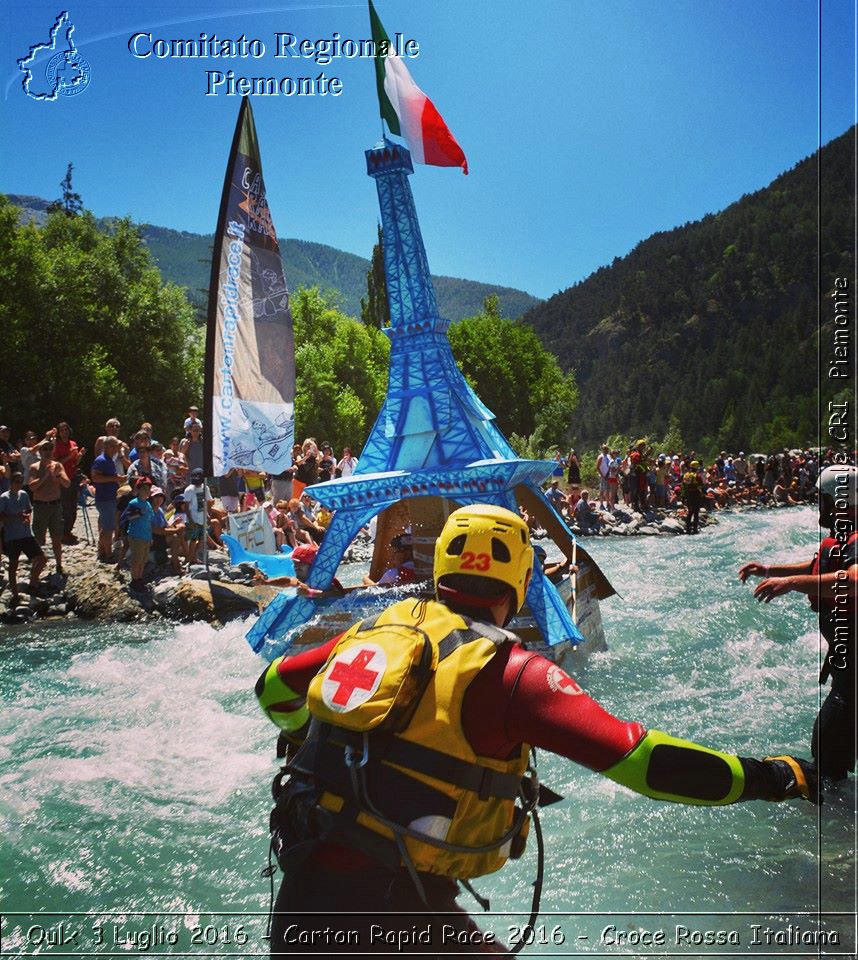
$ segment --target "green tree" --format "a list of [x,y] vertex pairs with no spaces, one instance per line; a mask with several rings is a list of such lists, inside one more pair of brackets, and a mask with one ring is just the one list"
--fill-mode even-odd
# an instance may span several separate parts
[[670,416],[667,431],[662,440],[660,446],[661,451],[667,453],[679,453],[684,450],[684,442],[680,427],[680,422],[678,417],[675,413]]
[[[335,294],[315,287],[297,289],[291,300],[296,346],[296,434],[299,440],[310,434],[337,447],[348,444],[357,452],[378,414],[386,393],[390,344],[385,333],[372,325],[364,324],[341,313]],[[482,315],[452,326],[450,332],[454,354],[481,400],[495,412],[502,429],[520,434],[522,448],[553,452],[552,441],[564,433],[577,395],[572,377],[562,375],[553,357],[542,348],[530,328],[500,318],[495,297],[487,298]]]
[[299,441],[308,435],[331,442],[337,452],[344,445],[349,445],[357,453],[378,413],[386,391],[389,350],[389,339],[380,330],[345,315],[338,308],[335,293],[322,293],[317,287],[297,289],[291,300],[296,346],[296,435]]
[[361,319],[363,323],[378,329],[390,326],[390,315],[383,255],[383,237],[382,228],[378,224],[377,231],[377,241],[373,249],[370,268],[367,274],[367,298],[361,298]]
[[157,432],[166,438],[182,422],[189,399],[199,399],[202,383],[202,338],[183,290],[163,283],[135,227],[127,220],[116,221],[109,231],[101,230],[89,211],[76,216],[53,212],[43,229],[18,224],[17,209],[0,195],[0,282],[5,292],[0,304],[0,319],[15,375],[3,378],[0,400],[5,419],[16,433],[30,427],[40,432],[64,418],[73,424],[76,437],[89,448],[108,416],[116,416],[131,429],[145,419],[152,421]]
[[731,402],[726,411],[717,435],[717,439],[716,444],[720,450],[728,451],[737,449],[742,445],[744,438],[737,435],[736,426],[736,418],[734,406]]
[[809,318],[817,317],[817,303],[830,303],[818,282],[821,275],[829,287],[835,278],[853,276],[855,131],[854,127],[763,189],[745,196],[721,212],[644,239],[630,253],[534,308],[526,317],[564,369],[574,368],[581,398],[574,428],[580,444],[591,445],[613,430],[654,437],[664,435],[673,412],[678,416],[686,449],[691,445],[699,451],[757,449],[791,436],[790,445],[800,446],[816,433],[818,420],[807,407],[818,387],[818,357],[830,347],[834,321],[831,307],[823,309],[819,332]]
[[62,194],[60,199],[51,203],[48,207],[48,213],[61,212],[70,217],[77,216],[83,211],[83,203],[80,194],[74,192],[72,179],[73,165],[70,161],[67,167],[66,175],[60,183]]
[[558,451],[557,444],[547,444],[543,438],[544,426],[540,424],[530,436],[523,436],[513,433],[508,437],[510,445],[518,456],[523,459],[553,459]]
[[755,450],[763,453],[780,451],[785,448],[790,448],[796,444],[796,432],[791,418],[785,415],[777,415],[771,421],[756,428],[752,437],[751,445]]
[[499,426],[505,433],[528,437],[540,426],[549,442],[558,442],[568,435],[570,419],[579,399],[573,373],[563,374],[554,356],[543,347],[533,330],[519,322],[506,320],[499,316],[497,296],[485,298],[482,314],[451,325],[449,335],[454,356],[464,375],[479,397],[495,414]]

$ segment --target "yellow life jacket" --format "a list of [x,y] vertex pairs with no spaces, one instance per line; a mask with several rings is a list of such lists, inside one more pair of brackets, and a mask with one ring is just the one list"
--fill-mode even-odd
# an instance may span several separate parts
[[691,470],[682,475],[682,484],[680,492],[682,497],[694,496],[702,493],[702,486],[701,479],[698,473]]
[[318,810],[335,827],[326,834],[333,840],[344,838],[336,829],[347,827],[357,846],[372,854],[380,846],[415,870],[465,880],[498,870],[509,857],[522,854],[538,787],[534,777],[525,779],[531,749],[524,744],[513,758],[504,761],[477,755],[466,739],[461,722],[464,692],[504,642],[517,639],[505,630],[462,617],[436,601],[407,599],[396,603],[375,618],[358,623],[344,634],[309,687],[307,700],[312,719],[307,739],[292,764],[293,777],[310,779],[318,792]]

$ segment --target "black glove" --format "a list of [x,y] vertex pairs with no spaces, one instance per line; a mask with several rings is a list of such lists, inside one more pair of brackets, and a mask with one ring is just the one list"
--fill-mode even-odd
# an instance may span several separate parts
[[801,796],[817,805],[824,801],[820,792],[818,773],[815,764],[800,758],[784,755],[764,758],[763,762],[768,769],[773,787],[773,792],[767,799],[778,801]]

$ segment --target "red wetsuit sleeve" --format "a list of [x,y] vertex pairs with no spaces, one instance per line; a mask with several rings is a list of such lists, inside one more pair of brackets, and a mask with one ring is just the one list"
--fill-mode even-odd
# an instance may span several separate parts
[[340,640],[340,634],[319,647],[314,648],[292,656],[282,658],[277,665],[277,672],[282,681],[298,694],[306,694],[311,680],[324,664],[334,646]]
[[[575,680],[554,663],[515,644],[505,644],[471,684],[463,700],[463,727],[470,744],[478,754],[502,759],[507,758],[522,742],[548,750],[595,770],[605,770],[627,755],[646,734],[641,724],[622,721],[605,710],[579,687]],[[496,718],[496,722],[487,722],[487,718]]]

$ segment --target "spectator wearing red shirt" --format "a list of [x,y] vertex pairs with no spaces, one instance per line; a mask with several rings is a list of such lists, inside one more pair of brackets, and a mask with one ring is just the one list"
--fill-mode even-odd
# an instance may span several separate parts
[[61,502],[63,517],[63,531],[62,542],[67,545],[76,544],[78,539],[73,532],[77,514],[80,488],[80,476],[79,465],[86,448],[79,448],[71,436],[72,430],[68,422],[63,421],[58,424],[53,433],[55,439],[53,457],[61,463],[70,482],[68,487],[63,488],[61,492]]

